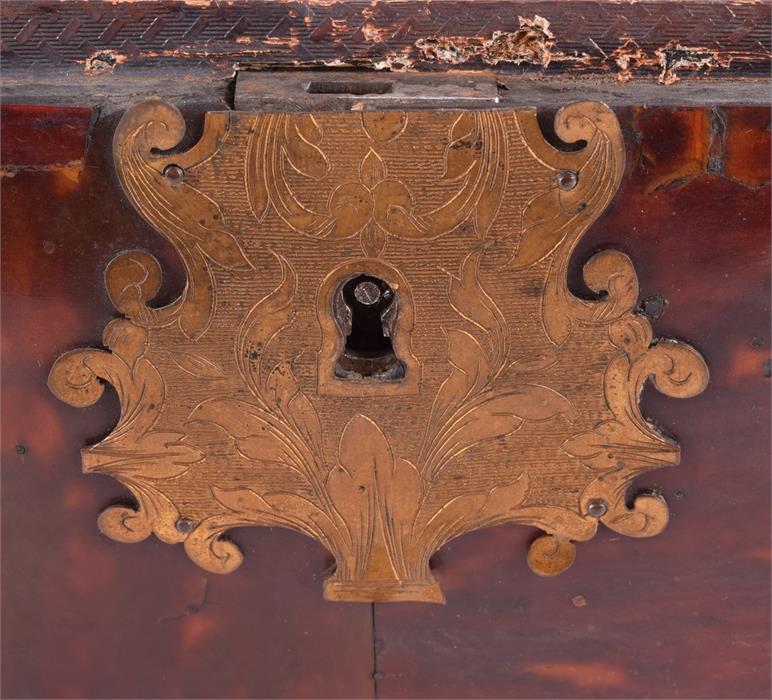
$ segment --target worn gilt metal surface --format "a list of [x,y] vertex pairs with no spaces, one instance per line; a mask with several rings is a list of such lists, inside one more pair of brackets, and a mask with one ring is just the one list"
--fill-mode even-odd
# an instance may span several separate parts
[[59,398],[77,407],[97,402],[107,381],[118,391],[122,417],[109,437],[82,452],[85,471],[112,474],[136,496],[138,509],[112,505],[98,518],[101,531],[118,541],[135,542],[154,534],[167,543],[183,543],[189,556],[208,572],[231,573],[243,560],[237,545],[222,536],[231,528],[252,525],[289,527],[316,539],[334,555],[337,567],[324,584],[327,599],[443,601],[443,594],[430,572],[429,557],[446,542],[472,529],[503,523],[533,524],[544,531],[527,552],[530,566],[537,574],[556,574],[572,564],[576,541],[589,540],[601,523],[627,536],[646,537],[660,533],[668,521],[667,504],[655,494],[624,500],[632,479],[644,471],[678,463],[679,449],[641,416],[637,400],[647,378],[670,397],[691,397],[704,389],[709,373],[700,355],[685,343],[654,339],[648,321],[635,313],[639,287],[630,259],[613,249],[599,252],[584,265],[584,278],[598,298],[581,300],[567,289],[568,260],[579,238],[612,199],[623,171],[623,140],[614,114],[600,103],[568,105],[556,115],[556,132],[565,142],[587,141],[583,149],[559,152],[543,139],[533,111],[366,112],[316,115],[208,113],[201,140],[187,152],[170,153],[184,135],[185,125],[176,108],[155,99],[128,110],[114,135],[115,164],[126,195],[143,217],[175,246],[187,269],[187,285],[167,307],[152,306],[163,275],[156,259],[141,250],[123,250],[108,265],[104,276],[111,300],[122,315],[103,331],[106,350],[78,349],[61,356],[50,373],[49,386]]

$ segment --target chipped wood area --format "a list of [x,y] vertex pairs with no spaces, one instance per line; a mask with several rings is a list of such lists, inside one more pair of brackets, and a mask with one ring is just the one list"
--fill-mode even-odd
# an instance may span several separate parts
[[91,76],[157,65],[206,65],[213,73],[230,74],[235,64],[254,68],[283,67],[350,67],[380,70],[442,70],[461,65],[468,68],[494,66],[497,70],[539,72],[556,75],[615,75],[619,81],[655,77],[665,86],[687,77],[768,75],[772,53],[770,37],[770,4],[762,2],[568,2],[409,2],[405,0],[372,2],[283,2],[210,4],[179,1],[151,2],[28,2],[9,0],[2,4],[2,49],[5,68],[30,68],[38,72],[58,66],[82,66],[83,74]]

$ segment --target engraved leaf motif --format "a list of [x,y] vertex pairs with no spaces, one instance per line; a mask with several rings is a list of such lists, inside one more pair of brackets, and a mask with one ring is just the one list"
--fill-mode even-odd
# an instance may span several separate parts
[[463,261],[459,276],[450,275],[448,295],[451,305],[461,316],[472,323],[491,337],[493,342],[501,344],[504,340],[504,330],[506,326],[506,321],[497,305],[480,284],[479,273],[479,266],[481,253],[475,252],[468,255]]
[[[171,237],[172,243],[183,242],[196,245],[214,262],[226,268],[247,270],[253,268],[235,237],[223,228],[225,220],[217,203],[197,188],[187,182],[173,184],[149,163],[143,160],[136,160],[135,167],[143,171],[144,177],[152,181],[152,188],[146,181],[137,200],[143,205],[140,210],[152,224]],[[139,178],[137,174],[130,170],[126,175]],[[184,217],[182,213],[181,203],[184,203]]]
[[[199,247],[180,242],[179,247],[185,261],[188,279],[184,292],[182,305],[176,307],[179,318],[179,325],[187,337],[196,340],[206,332],[214,316],[215,308],[213,291],[215,287],[215,282],[207,257]],[[169,305],[168,309],[172,310],[175,305]]]
[[285,117],[285,140],[283,144],[283,149],[286,157],[291,166],[298,172],[307,177],[318,180],[324,177],[329,170],[329,163],[323,151],[316,145],[321,138],[321,131],[316,121],[312,115],[294,115]]
[[523,384],[505,393],[483,398],[481,402],[456,420],[443,447],[441,463],[446,463],[478,443],[507,435],[519,429],[525,420],[541,421],[550,419],[561,414],[570,420],[574,420],[574,411],[570,402],[561,394],[545,386]]
[[378,225],[371,221],[365,227],[361,233],[361,241],[363,250],[367,256],[374,257],[380,256],[386,246],[387,238],[386,232]]
[[373,541],[376,500],[375,480],[377,473],[387,473],[393,470],[393,456],[387,440],[379,428],[372,420],[361,414],[356,414],[347,422],[340,439],[338,464],[330,471],[327,481],[327,490],[334,505],[349,529],[350,538],[358,547],[357,561],[362,569],[369,559]]
[[309,143],[316,145],[321,141],[323,133],[319,124],[313,115],[296,115],[291,118],[298,133],[303,139]]
[[278,286],[269,294],[256,303],[248,313],[240,327],[237,341],[239,366],[242,377],[256,396],[261,397],[263,391],[261,365],[261,357],[266,346],[279,332],[291,324],[294,317],[294,308],[293,299],[296,288],[296,277],[294,271],[284,257],[275,254],[281,266],[282,278]]
[[[410,575],[409,549],[412,545],[412,529],[423,493],[423,480],[414,465],[405,459],[395,459],[387,439],[374,421],[358,413],[347,424],[341,437],[339,451],[339,464],[330,472],[327,483],[329,493],[334,505],[349,529],[351,540],[358,549],[355,559],[361,567],[366,564],[374,547],[384,547],[393,571],[398,578],[407,579]],[[375,540],[375,516],[381,519],[383,541]]]
[[364,111],[362,113],[362,125],[369,138],[377,142],[387,142],[396,138],[405,130],[408,121],[408,117],[406,113],[397,111],[385,112]]
[[565,239],[569,232],[569,226],[585,209],[579,205],[584,201],[586,208],[588,201],[580,198],[582,194],[591,194],[587,190],[593,181],[580,179],[580,183],[569,196],[555,187],[535,197],[527,204],[523,214],[523,230],[518,243],[514,266],[518,269],[528,268],[549,254]]
[[196,448],[183,442],[184,435],[173,432],[150,432],[138,438],[134,438],[128,445],[126,440],[105,442],[82,452],[84,471],[93,471],[120,472],[126,475],[142,476],[146,478],[161,479],[177,476],[188,470],[190,465],[203,459],[205,454]]
[[412,542],[412,525],[415,519],[423,493],[423,480],[415,466],[405,458],[392,461],[391,469],[376,471],[376,479],[380,506],[379,510],[387,549],[392,566],[399,577],[409,578],[409,563],[406,553]]
[[421,238],[424,234],[412,217],[412,211],[414,206],[413,197],[410,191],[403,182],[393,179],[384,179],[375,184],[372,189],[373,204],[372,209],[372,217],[374,221],[390,234],[406,238]]
[[371,218],[373,202],[371,192],[360,183],[345,183],[335,188],[330,195],[329,206],[331,221],[325,232],[325,238],[330,239],[346,238],[355,234],[363,228]]
[[252,213],[257,220],[261,221],[268,207],[269,201],[268,186],[267,188],[265,161],[266,157],[265,148],[265,141],[263,133],[267,126],[264,122],[256,120],[249,137],[247,158],[245,160],[245,178],[248,199]]
[[237,449],[246,457],[254,461],[279,463],[285,465],[291,465],[291,454],[277,434],[270,432],[270,428],[267,424],[263,424],[261,429],[265,432],[257,432],[251,435],[244,436],[236,440]]
[[202,355],[188,352],[175,351],[167,353],[176,366],[185,372],[195,377],[209,379],[216,379],[224,376],[222,369],[216,364]]
[[570,403],[562,394],[543,386],[523,384],[507,391],[493,392],[488,388],[506,366],[510,343],[506,321],[498,307],[481,285],[479,279],[479,251],[468,255],[462,264],[460,274],[450,276],[448,295],[451,304],[458,314],[474,325],[488,342],[489,349],[484,348],[472,333],[460,330],[448,331],[450,374],[440,387],[434,403],[420,463],[433,480],[448,462],[480,442],[505,436],[519,429],[525,420],[545,420],[562,414],[572,421],[575,414]]
[[[85,366],[97,376],[101,377],[114,386],[121,402],[121,416],[115,429],[101,444],[126,440],[145,434],[152,429],[159,417],[164,395],[163,381],[154,365],[144,357],[139,357],[131,371],[116,355],[97,351],[88,353],[85,357]],[[116,324],[122,321],[117,319]]]
[[559,360],[559,355],[554,347],[550,347],[540,352],[536,352],[524,353],[507,365],[506,369],[508,374],[528,373],[547,369],[556,364]]
[[250,522],[281,526],[296,530],[319,540],[337,555],[333,537],[329,537],[334,531],[334,526],[326,514],[309,500],[295,494],[283,493],[270,493],[261,495],[249,488],[226,489],[214,486],[210,489],[216,500],[228,510],[241,515],[249,515]]
[[475,116],[472,112],[464,111],[455,121],[450,130],[450,141],[445,151],[445,169],[442,175],[442,179],[449,180],[459,179],[467,174],[472,168],[479,153],[480,146],[477,141],[477,131],[475,121]]
[[302,474],[302,470],[298,468],[293,454],[285,436],[270,413],[259,406],[238,400],[215,398],[206,401],[194,409],[189,418],[190,422],[200,421],[209,422],[218,426],[235,441],[237,450],[246,458],[256,462],[278,462],[292,470]]
[[[208,261],[230,269],[247,270],[253,268],[235,237],[226,230],[226,225],[217,203],[189,181],[173,182],[163,174],[163,165],[169,163],[153,152],[154,147],[164,150],[174,147],[183,136],[185,127],[182,117],[176,109],[163,104],[155,104],[150,118],[145,105],[139,105],[126,112],[115,134],[116,169],[126,194],[143,217],[173,244],[182,258],[186,269],[188,282],[180,299],[166,307],[146,312],[146,320],[156,325],[163,325],[170,320],[177,318],[184,333],[191,338],[198,338],[207,330],[214,311],[214,281]],[[227,138],[228,118],[208,120],[210,142],[216,153]],[[196,164],[192,163],[188,165],[190,172]]]
[[386,177],[387,173],[386,167],[381,157],[371,148],[368,151],[360,166],[360,177],[362,182],[366,187],[371,188]]
[[456,329],[452,329],[446,332],[448,340],[448,354],[451,367],[451,373],[441,386],[435,399],[436,419],[440,420],[447,411],[468,397],[476,389],[480,389],[487,381],[490,371],[490,363],[482,347],[475,337],[466,331]]
[[515,403],[510,396],[505,395],[489,399],[468,413],[466,417],[456,423],[451,433],[451,439],[445,449],[443,462],[448,462],[476,444],[491,439],[504,436],[515,431],[521,427],[523,419],[518,413]]
[[591,431],[579,434],[565,441],[562,445],[562,449],[569,454],[578,458],[588,467],[599,470],[609,470],[623,465],[627,468],[635,469],[639,468],[648,469],[664,464],[677,464],[679,460],[679,451],[678,446],[663,439],[644,435],[630,426],[626,426],[614,419],[600,424]]
[[248,511],[252,511],[262,513],[268,513],[271,509],[270,505],[261,496],[251,489],[247,488],[243,488],[227,489],[216,486],[212,486],[211,491],[215,499],[227,509],[237,513]]
[[484,493],[469,494],[454,498],[437,511],[424,527],[424,537],[430,537],[434,549],[438,548],[454,537],[468,530],[489,526],[506,520],[516,508],[524,502],[530,486],[528,474],[522,473],[512,483],[495,487]]
[[320,454],[322,447],[322,435],[321,426],[317,412],[304,392],[300,390],[297,380],[292,370],[290,362],[286,361],[277,365],[271,372],[267,380],[267,389],[275,404],[282,414],[287,417],[314,449],[316,454]]
[[389,444],[380,429],[372,420],[361,414],[356,414],[347,423],[340,438],[338,464],[330,473],[328,479],[329,492],[337,508],[346,511],[344,518],[350,523],[370,519],[368,515],[374,501],[375,494],[374,490],[375,474],[380,470],[385,472],[393,469],[393,457]]
[[234,235],[224,229],[208,229],[207,235],[198,241],[198,245],[205,255],[215,263],[227,269],[238,270],[249,270],[253,267]]
[[328,515],[313,502],[296,494],[284,493],[270,493],[263,496],[270,505],[273,513],[284,522],[312,537],[319,539],[338,559],[347,555],[346,544],[337,537],[337,529]]
[[495,487],[489,491],[486,503],[476,517],[475,525],[479,527],[492,524],[501,519],[506,518],[509,513],[524,502],[530,486],[530,480],[528,474],[522,472],[513,483]]
[[426,543],[426,551],[435,551],[465,528],[464,524],[472,513],[477,512],[485,503],[488,494],[482,493],[459,495],[442,506],[429,520],[424,526],[421,535],[421,540]]
[[441,385],[433,403],[419,463],[423,469],[427,469],[432,475],[443,466],[436,463],[437,455],[437,446],[451,428],[450,420],[456,410],[488,381],[490,366],[485,353],[477,340],[468,332],[456,329],[445,332],[448,338],[450,373]]
[[[589,221],[593,220],[610,199],[616,189],[617,183],[585,176],[595,168],[608,168],[616,172],[616,177],[621,176],[622,156],[614,153],[614,147],[608,139],[599,137],[599,130],[590,135],[588,146],[574,166],[579,174],[578,182],[574,188],[567,191],[559,189],[555,182],[547,192],[534,197],[527,205],[523,213],[523,229],[513,262],[515,269],[521,269],[531,266],[551,253],[570,236],[573,241],[584,232]],[[575,123],[592,124],[588,119],[576,119]]]
[[[448,342],[448,355],[451,372],[439,389],[434,402],[419,463],[433,478],[454,452],[447,448],[465,436],[464,421],[471,421],[473,431],[479,410],[480,420],[484,420],[485,411],[473,403],[500,373],[504,367],[509,350],[509,339],[506,321],[497,305],[482,287],[478,278],[480,252],[473,252],[464,259],[459,275],[449,275],[448,297],[452,306],[460,316],[473,325],[485,341],[485,346],[468,331],[457,329],[446,331]],[[496,430],[504,430],[504,435],[518,428],[521,421],[509,420],[497,416]],[[499,425],[504,419],[507,426]],[[462,452],[467,447],[459,447]]]
[[479,238],[484,238],[497,215],[503,199],[509,171],[509,153],[506,147],[506,131],[501,122],[494,114],[486,113],[477,116],[487,124],[485,131],[485,143],[481,144],[483,148],[483,158],[488,167],[484,169],[484,180],[475,208],[475,228]]

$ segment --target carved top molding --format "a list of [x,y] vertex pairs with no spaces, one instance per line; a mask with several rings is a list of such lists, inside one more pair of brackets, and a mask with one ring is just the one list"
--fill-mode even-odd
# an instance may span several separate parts
[[[667,524],[667,506],[657,494],[625,499],[632,478],[645,471],[679,462],[679,447],[641,416],[637,400],[647,379],[667,395],[684,398],[702,392],[709,374],[700,354],[684,343],[654,338],[648,321],[635,313],[639,285],[630,259],[616,250],[601,251],[584,264],[584,279],[597,298],[581,299],[568,290],[567,273],[575,244],[614,196],[625,166],[622,136],[614,113],[598,102],[568,104],[555,118],[555,132],[566,143],[584,142],[579,150],[561,151],[544,141],[533,110],[288,114],[208,113],[201,140],[187,152],[174,152],[186,129],[178,109],[154,99],[127,111],[115,132],[113,155],[121,186],[140,215],[176,248],[188,273],[185,287],[167,307],[150,304],[161,285],[160,264],[145,251],[122,251],[109,263],[104,278],[113,303],[124,316],[105,328],[105,350],[77,349],[57,360],[48,382],[56,396],[78,407],[98,401],[105,380],[117,388],[122,410],[117,427],[103,442],[83,450],[84,469],[112,474],[134,494],[140,508],[111,507],[100,516],[100,530],[119,541],[138,541],[153,533],[166,542],[183,542],[192,560],[211,572],[228,573],[240,565],[242,554],[223,534],[233,526],[266,525],[292,528],[316,539],[334,555],[337,568],[324,584],[329,599],[442,601],[443,595],[429,568],[429,558],[441,545],[469,530],[504,523],[534,524],[546,533],[532,544],[527,560],[534,572],[548,576],[570,566],[576,541],[591,539],[600,523],[634,538],[658,534]],[[340,290],[357,279],[375,280],[389,295],[376,336],[387,339],[389,371],[339,371],[360,313]]]
[[207,66],[225,76],[236,62],[275,67],[345,67],[379,69],[443,69],[490,66],[561,74],[616,75],[623,79],[634,77],[659,77],[664,81],[692,75],[768,75],[770,62],[770,5],[762,1],[672,3],[665,0],[637,2],[506,2],[467,0],[437,3],[426,0],[383,0],[379,2],[264,2],[194,3],[183,0],[132,2],[61,0],[6,0],[2,5],[2,50],[5,69],[27,68],[39,74],[50,66],[82,66],[89,75],[153,66]]

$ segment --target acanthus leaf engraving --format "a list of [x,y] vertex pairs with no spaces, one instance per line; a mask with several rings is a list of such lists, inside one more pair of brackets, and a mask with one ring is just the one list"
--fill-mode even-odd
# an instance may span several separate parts
[[[244,557],[226,533],[233,527],[286,527],[315,539],[333,555],[336,567],[324,582],[325,597],[336,600],[445,600],[429,566],[432,554],[452,539],[474,529],[509,523],[536,526],[545,533],[530,545],[527,564],[539,575],[553,575],[568,568],[576,555],[576,542],[592,539],[600,523],[629,537],[653,537],[669,522],[667,504],[656,493],[628,497],[632,480],[647,470],[678,464],[679,446],[643,417],[637,401],[647,380],[666,395],[685,399],[701,393],[709,379],[706,362],[687,344],[654,337],[649,321],[635,313],[639,284],[630,258],[615,250],[600,251],[583,266],[584,280],[598,298],[581,300],[567,288],[568,266],[579,239],[605,208],[619,185],[624,165],[622,136],[612,111],[596,102],[568,105],[556,117],[556,134],[566,142],[585,141],[585,147],[563,152],[544,142],[533,111],[289,114],[209,113],[201,140],[187,152],[174,152],[185,130],[177,109],[154,99],[128,110],[115,133],[114,154],[122,188],[139,213],[175,247],[185,266],[188,280],[179,297],[164,307],[151,305],[162,283],[161,266],[147,251],[125,250],[104,271],[108,295],[123,317],[105,326],[104,349],[78,349],[62,355],[50,371],[49,386],[57,397],[79,408],[97,402],[109,382],[117,391],[122,413],[110,436],[82,451],[84,470],[112,474],[132,493],[139,507],[111,506],[98,518],[101,531],[114,539],[135,543],[153,534],[168,543],[182,543],[191,560],[212,573],[234,572]],[[379,343],[387,337],[405,373],[395,378],[340,377],[334,363],[355,328],[351,308],[343,319],[335,302],[344,284],[362,276],[380,280],[394,298],[392,315],[378,318]]]

